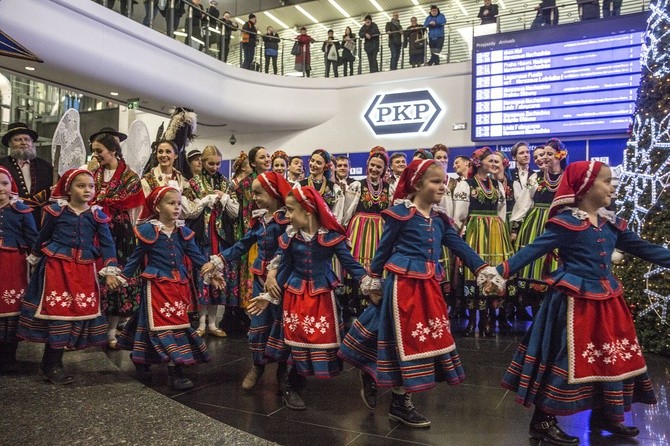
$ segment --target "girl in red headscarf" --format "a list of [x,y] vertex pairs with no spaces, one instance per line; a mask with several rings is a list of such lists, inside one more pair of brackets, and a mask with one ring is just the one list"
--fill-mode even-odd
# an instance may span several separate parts
[[277,298],[282,298],[283,318],[282,332],[272,331],[266,352],[278,361],[287,361],[290,354],[292,361],[292,367],[283,386],[283,399],[287,407],[296,410],[303,410],[307,407],[299,392],[301,384],[299,377],[314,375],[318,378],[329,378],[341,372],[341,362],[337,357],[337,351],[344,333],[339,307],[333,292],[339,281],[332,269],[332,257],[336,256],[346,271],[358,284],[366,275],[366,271],[351,255],[345,229],[340,225],[317,190],[311,186],[293,188],[286,198],[286,215],[291,223],[279,240],[281,256],[276,269],[271,270],[265,287]]
[[18,189],[10,172],[5,167],[0,167],[0,265],[4,265],[0,270],[0,373],[17,372],[16,350],[18,346],[16,335],[20,309],[22,301],[28,287],[28,265],[26,258],[38,235],[32,213],[32,209],[18,199]]
[[[352,182],[348,187],[345,194],[345,211],[343,224],[347,229],[349,239],[352,245],[352,257],[368,269],[376,251],[378,243],[381,237],[383,221],[380,213],[391,205],[390,185],[383,179],[389,162],[387,152],[383,147],[377,146],[371,150],[367,163],[367,175],[365,179]],[[346,288],[345,300],[346,304],[345,311],[348,316],[357,317],[367,305],[367,299],[361,293],[355,283],[347,283],[349,278],[345,278]]]
[[[103,213],[99,206],[90,206],[89,202],[94,198],[95,191],[93,175],[86,169],[72,169],[65,172],[52,191],[51,199],[56,202],[44,208],[41,230],[33,248],[30,261],[37,264],[22,306],[17,337],[22,339],[46,344],[41,367],[50,382],[56,384],[70,384],[75,380],[64,371],[62,362],[63,348],[82,349],[107,343],[107,321],[101,310],[100,294],[97,279],[98,274],[105,276],[108,286],[113,280],[112,275],[118,273],[114,244],[108,225],[109,217]],[[96,263],[101,258],[103,268],[96,272]]]
[[[487,266],[455,231],[449,218],[437,205],[444,196],[446,175],[443,166],[435,160],[413,160],[403,172],[398,182],[394,197],[395,205],[383,211],[384,229],[374,258],[370,267],[370,275],[378,279],[370,285],[372,302],[354,324],[342,343],[339,356],[362,370],[363,387],[361,394],[366,405],[372,410],[376,405],[376,386],[393,387],[393,396],[388,418],[412,427],[427,427],[431,422],[416,410],[411,400],[410,393],[431,389],[438,380],[456,384],[464,380],[464,372],[451,334],[448,314],[439,283],[444,274],[440,261],[443,244],[462,259],[467,267],[478,272]],[[386,274],[382,289],[379,278]],[[364,292],[369,288],[366,282]]]
[[[457,230],[464,236],[466,243],[488,263],[496,265],[510,257],[513,252],[506,224],[506,201],[503,185],[491,176],[495,176],[503,168],[500,158],[494,154],[489,147],[483,147],[473,153],[471,159],[471,171],[467,180],[459,182],[454,192],[454,220]],[[465,332],[465,336],[474,336],[477,313],[479,313],[479,337],[491,336],[495,323],[495,309],[499,306],[502,296],[486,296],[477,284],[476,276],[469,271],[463,271],[464,293],[470,317]]]
[[611,256],[615,248],[670,269],[670,251],[646,241],[627,228],[627,222],[606,209],[613,197],[612,173],[608,165],[595,161],[581,161],[570,164],[563,175],[548,213],[549,217],[544,233],[496,269],[507,279],[536,259],[557,249],[561,265],[545,278],[550,288],[531,326],[522,341],[501,383],[504,387],[515,392],[517,403],[535,407],[529,434],[544,444],[566,445],[579,444],[579,439],[565,433],[557,424],[556,415],[568,415],[591,409],[591,430],[605,430],[620,436],[633,437],[640,433],[636,427],[623,425],[624,412],[629,411],[633,401],[653,405],[656,401],[630,312],[624,299],[622,283],[612,274]]
[[[197,269],[207,265],[208,270],[213,269],[194,240],[194,233],[179,219],[182,209],[180,190],[171,186],[160,186],[151,191],[138,219],[138,225],[135,229],[138,245],[126,264],[119,278],[114,278],[111,289],[117,288],[142,267],[143,289],[139,309],[130,319],[119,336],[118,347],[127,350],[131,350],[131,360],[135,365],[140,379],[149,378],[149,365],[168,363],[169,385],[176,390],[190,389],[194,385],[182,372],[181,366],[207,362],[212,359],[203,340],[190,325],[188,313],[192,309],[194,298],[189,285],[187,258]],[[222,278],[211,279],[219,286]],[[204,276],[205,282],[211,278],[211,273]]]
[[[278,248],[278,238],[284,233],[289,222],[285,214],[284,199],[292,187],[280,173],[270,171],[259,174],[253,182],[251,190],[252,198],[258,208],[252,212],[251,227],[242,239],[213,258],[214,263],[222,261],[229,263],[239,260],[254,244],[258,245],[258,255],[250,270],[254,275],[253,296],[247,309],[252,318],[248,336],[254,364],[242,382],[243,389],[249,390],[254,387],[264,372],[265,365],[272,360],[264,355],[270,333],[273,327],[278,328],[281,323],[281,308],[278,301],[271,298],[267,293],[263,293],[268,267]],[[286,361],[278,363],[277,378],[279,382],[286,374],[287,368]]]

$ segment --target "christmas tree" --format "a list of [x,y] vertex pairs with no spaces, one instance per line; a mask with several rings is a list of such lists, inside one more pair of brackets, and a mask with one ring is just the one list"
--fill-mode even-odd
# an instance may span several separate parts
[[[657,244],[670,246],[670,32],[670,21],[668,0],[653,0],[650,5],[651,14],[649,19],[642,51],[642,75],[630,138],[626,147],[616,202],[620,215],[629,221],[629,227],[640,234],[643,238]],[[623,282],[628,303],[636,323],[639,339],[646,351],[670,356],[670,270],[652,265],[627,254],[614,271]]]

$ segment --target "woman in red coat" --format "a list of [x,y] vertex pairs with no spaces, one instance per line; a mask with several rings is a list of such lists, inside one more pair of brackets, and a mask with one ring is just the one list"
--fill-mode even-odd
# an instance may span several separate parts
[[300,50],[299,54],[295,58],[295,70],[303,73],[303,76],[310,77],[311,67],[311,59],[310,44],[316,42],[313,38],[307,34],[307,28],[301,27],[299,35],[294,39],[298,42]]

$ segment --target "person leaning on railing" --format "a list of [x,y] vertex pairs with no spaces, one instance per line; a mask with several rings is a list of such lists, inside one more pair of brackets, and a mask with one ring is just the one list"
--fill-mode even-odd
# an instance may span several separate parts
[[230,44],[232,31],[237,31],[239,28],[238,24],[232,21],[230,12],[225,11],[222,18],[222,21],[224,29],[224,37],[223,60],[226,63],[229,53]]
[[390,64],[390,70],[395,70],[397,69],[402,47],[402,34],[403,30],[399,20],[399,12],[393,12],[391,21],[387,22],[385,31],[388,36],[388,45],[391,53]]
[[405,38],[404,45],[409,48],[409,62],[412,68],[418,67],[422,65],[425,59],[425,28],[418,24],[416,16],[410,19],[410,26],[405,30],[404,35]]
[[372,21],[372,17],[368,14],[364,19],[364,23],[359,32],[359,37],[364,39],[364,50],[368,58],[369,64],[369,71],[372,73],[379,71],[377,56],[380,47],[379,42],[379,34],[380,34],[378,26]]
[[243,61],[242,68],[250,70],[254,57],[257,36],[258,32],[255,26],[257,20],[255,15],[253,13],[248,15],[248,21],[243,26],[241,36],[241,44],[244,56]]

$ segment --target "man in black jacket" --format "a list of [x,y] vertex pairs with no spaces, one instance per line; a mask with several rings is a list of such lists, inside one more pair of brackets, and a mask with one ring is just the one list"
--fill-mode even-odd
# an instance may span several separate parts
[[256,17],[253,13],[249,15],[248,21],[243,25],[241,37],[242,41],[242,48],[244,56],[243,61],[242,68],[250,70],[254,57],[257,35],[257,30],[255,26],[256,22]]
[[393,12],[391,21],[387,22],[386,27],[386,32],[388,36],[388,45],[391,53],[390,60],[390,70],[395,70],[397,69],[402,47],[402,42],[403,30],[399,20],[399,12]]
[[377,57],[379,50],[379,29],[372,19],[370,15],[365,16],[364,24],[359,31],[359,35],[364,41],[364,50],[367,55],[369,63],[369,71],[372,73],[379,71]]
[[9,149],[9,156],[0,158],[0,166],[5,167],[11,174],[19,189],[19,196],[23,199],[25,204],[33,208],[33,215],[38,228],[40,227],[42,206],[47,203],[50,195],[50,189],[53,183],[53,168],[50,163],[36,156],[35,142],[39,139],[37,132],[31,129],[24,123],[15,122],[8,125],[8,130],[2,138],[2,144]]

